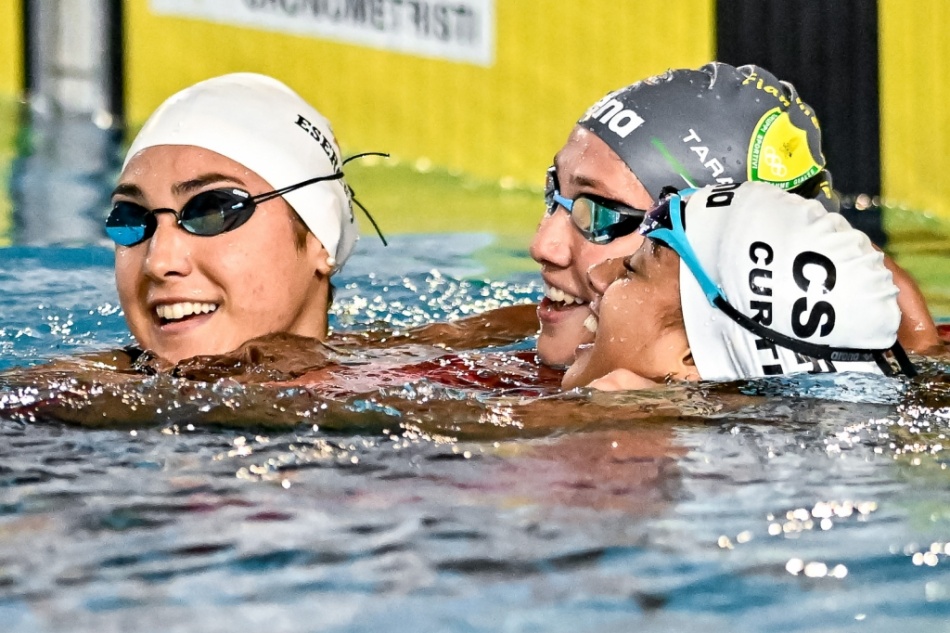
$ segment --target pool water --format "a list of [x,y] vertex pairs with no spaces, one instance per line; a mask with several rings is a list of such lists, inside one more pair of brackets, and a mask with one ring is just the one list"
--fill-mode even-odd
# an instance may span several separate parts
[[[716,386],[692,386],[635,394],[570,394],[542,399],[434,384],[424,378],[329,403],[303,390],[268,391],[227,382],[146,379],[124,392],[126,411],[148,412],[79,426],[17,413],[25,399],[42,396],[0,375],[0,630],[5,632],[76,631],[459,631],[950,631],[950,385],[945,364],[927,363],[924,379],[912,382],[877,377],[823,376]],[[366,233],[358,254],[341,274],[332,322],[337,331],[382,327],[395,329],[539,298],[540,288],[525,249],[529,236],[471,229],[445,233],[396,231],[387,249]],[[112,284],[112,252],[93,237],[69,240],[70,247],[19,238],[14,226],[12,246],[0,250],[0,370],[130,343]],[[945,255],[925,288],[931,296],[950,288]],[[210,424],[206,406],[218,402],[230,406]],[[529,340],[485,355],[531,349]]]

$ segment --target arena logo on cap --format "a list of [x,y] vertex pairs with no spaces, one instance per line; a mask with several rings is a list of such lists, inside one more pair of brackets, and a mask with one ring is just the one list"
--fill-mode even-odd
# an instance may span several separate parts
[[581,120],[593,119],[605,125],[607,129],[624,139],[634,130],[641,126],[646,121],[631,109],[625,108],[624,103],[614,97],[614,93],[610,93],[590,107]]
[[761,117],[756,127],[749,147],[748,162],[749,180],[762,181],[777,185],[783,189],[793,189],[819,172],[820,168],[811,154],[806,131],[794,125],[787,113],[778,108],[773,108]]

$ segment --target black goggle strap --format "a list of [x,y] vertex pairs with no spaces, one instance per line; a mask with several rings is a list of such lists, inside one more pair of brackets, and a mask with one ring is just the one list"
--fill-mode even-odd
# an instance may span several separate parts
[[257,204],[270,200],[304,187],[318,182],[342,179],[344,176],[343,172],[337,172],[330,175],[317,177],[313,178],[269,192],[268,192],[251,197],[249,200]]
[[[348,187],[351,199],[363,212],[369,220],[374,229],[381,240],[384,246],[388,246],[388,243],[377,223],[373,217],[363,204],[357,199],[355,193],[351,187]],[[390,157],[389,153],[376,152],[364,152],[349,157],[343,160],[343,166],[353,160],[369,156],[378,156],[386,158]]]
[[906,352],[899,342],[895,342],[894,346],[890,349],[903,374],[909,377],[916,377],[919,373],[916,367],[909,358]]
[[720,295],[713,300],[714,305],[727,316],[746,330],[777,345],[807,357],[835,362],[874,362],[887,377],[895,375],[894,370],[884,355],[888,351],[892,352],[900,370],[905,376],[912,377],[918,374],[917,370],[898,341],[888,350],[841,348],[807,342],[787,336],[762,325],[739,311]]

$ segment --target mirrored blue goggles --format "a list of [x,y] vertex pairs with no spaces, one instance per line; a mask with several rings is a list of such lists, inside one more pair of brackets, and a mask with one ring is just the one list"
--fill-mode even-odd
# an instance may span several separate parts
[[646,211],[592,195],[581,196],[572,200],[561,195],[554,177],[553,167],[548,172],[548,181],[545,191],[546,214],[550,215],[554,213],[558,206],[564,208],[577,228],[588,241],[598,244],[606,244],[618,238],[634,233],[645,217]]
[[214,236],[237,229],[249,220],[259,204],[314,183],[344,178],[342,171],[333,174],[309,179],[283,188],[253,196],[240,188],[222,188],[200,192],[186,202],[180,211],[165,208],[150,210],[136,203],[128,201],[119,201],[115,203],[106,221],[106,234],[118,245],[130,247],[149,239],[157,230],[157,213],[170,213],[175,216],[177,225],[190,234],[200,236]]
[[700,262],[686,235],[683,198],[693,194],[697,189],[686,189],[669,196],[648,212],[637,232],[643,236],[661,243],[672,249],[680,258],[697,281],[709,303],[746,330],[763,339],[807,357],[834,362],[875,362],[885,375],[893,375],[895,371],[886,358],[886,352],[891,352],[897,364],[897,372],[914,377],[918,372],[899,343],[886,350],[843,348],[813,343],[790,337],[765,326],[743,313],[729,302],[724,292],[709,276]]

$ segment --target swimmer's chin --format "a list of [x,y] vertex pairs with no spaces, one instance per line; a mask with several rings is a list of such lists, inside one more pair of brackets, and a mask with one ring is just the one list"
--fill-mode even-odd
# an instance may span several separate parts
[[586,328],[577,326],[556,328],[543,324],[537,342],[537,353],[542,363],[547,366],[563,370],[571,366],[575,361],[577,351],[580,346],[591,344],[596,336]]
[[539,339],[537,347],[537,351],[540,362],[547,367],[557,370],[566,371],[570,368],[573,362],[573,354],[566,354],[559,350],[555,352],[545,351]]
[[578,346],[575,351],[575,355],[573,362],[567,370],[562,381],[562,389],[568,390],[585,386],[591,381],[601,377],[601,375],[589,375],[588,371],[591,357],[594,351],[594,343],[589,343]]
[[202,358],[206,359],[223,355],[229,353],[235,349],[238,345],[226,345],[218,343],[212,343],[206,340],[198,342],[191,342],[181,341],[173,342],[156,340],[150,345],[141,345],[142,349],[146,350],[164,362],[173,366],[182,362]]

